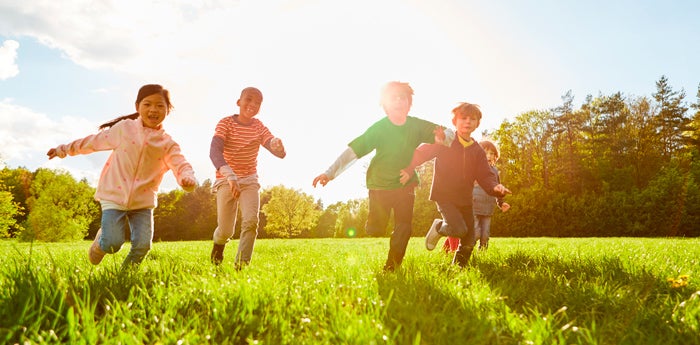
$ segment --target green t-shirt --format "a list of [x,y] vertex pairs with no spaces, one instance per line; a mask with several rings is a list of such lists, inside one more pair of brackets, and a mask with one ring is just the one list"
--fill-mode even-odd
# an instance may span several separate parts
[[360,136],[349,143],[350,147],[359,159],[374,150],[376,152],[369,165],[366,176],[367,189],[389,190],[396,189],[403,187],[399,180],[400,176],[400,170],[406,167],[411,161],[415,149],[422,143],[433,143],[435,138],[434,131],[437,125],[428,121],[410,116],[408,116],[406,122],[399,126],[395,125],[386,117],[378,121],[371,126]]

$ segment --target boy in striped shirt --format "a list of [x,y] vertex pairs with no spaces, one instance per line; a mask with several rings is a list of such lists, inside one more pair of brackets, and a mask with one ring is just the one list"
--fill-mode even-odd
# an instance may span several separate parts
[[217,199],[217,226],[213,235],[213,248],[210,259],[216,266],[222,262],[225,245],[234,234],[237,214],[239,206],[242,214],[240,240],[235,261],[236,269],[250,263],[258,229],[260,200],[257,170],[257,156],[261,145],[278,158],[284,158],[286,153],[281,140],[273,136],[269,130],[261,121],[254,117],[258,114],[263,98],[261,91],[253,86],[243,89],[237,103],[240,113],[225,117],[217,124],[210,148],[210,158],[216,169],[216,180],[212,187]]

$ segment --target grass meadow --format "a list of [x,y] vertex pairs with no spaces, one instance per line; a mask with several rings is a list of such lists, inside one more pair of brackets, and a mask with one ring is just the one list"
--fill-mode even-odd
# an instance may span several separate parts
[[232,267],[237,241],[227,245],[224,263],[218,267],[209,264],[210,242],[156,242],[148,257],[137,269],[121,270],[120,265],[128,249],[128,244],[116,255],[108,255],[99,266],[92,266],[85,256],[90,243],[20,243],[10,240],[0,241],[0,311],[0,343],[43,344],[453,344],[700,344],[700,239],[581,238],[569,239],[539,238],[493,238],[488,251],[476,253],[466,270],[449,265],[450,258],[440,250],[425,251],[422,238],[412,238],[402,269],[390,274],[381,270],[387,253],[389,239],[331,239],[261,240],[257,241],[252,265],[238,272]]

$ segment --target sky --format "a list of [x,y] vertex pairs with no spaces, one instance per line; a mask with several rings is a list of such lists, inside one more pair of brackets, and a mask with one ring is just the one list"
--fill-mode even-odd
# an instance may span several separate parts
[[[561,96],[571,90],[576,106],[588,95],[607,95],[620,91],[627,97],[651,96],[660,77],[666,75],[673,90],[685,90],[687,102],[695,102],[700,80],[700,2],[694,0],[656,1],[647,0],[435,1],[364,0],[342,1],[286,0],[178,0],[156,1],[134,0],[92,1],[0,0],[0,162],[10,167],[65,169],[78,179],[85,178],[95,186],[109,152],[47,160],[48,149],[96,133],[100,123],[133,112],[137,91],[143,84],[158,83],[170,90],[174,109],[164,121],[164,128],[180,145],[200,182],[214,179],[214,169],[209,157],[209,147],[215,126],[221,118],[238,112],[236,102],[243,87],[256,86],[265,96],[258,118],[286,145],[287,157],[281,160],[261,148],[258,169],[262,188],[283,185],[320,199],[324,205],[367,196],[364,178],[371,154],[364,157],[324,187],[312,188],[313,178],[327,169],[352,140],[385,115],[378,103],[381,85],[394,80],[410,83],[415,92],[411,115],[451,127],[451,109],[460,101],[480,104],[484,117],[473,137],[480,139],[481,130],[492,130],[526,111],[551,109],[561,104]],[[170,172],[161,186],[162,193],[178,187]]]

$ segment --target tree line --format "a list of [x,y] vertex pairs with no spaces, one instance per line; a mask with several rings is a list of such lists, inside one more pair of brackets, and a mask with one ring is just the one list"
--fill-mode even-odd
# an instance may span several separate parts
[[[502,123],[499,128],[482,133],[499,144],[501,158],[498,163],[502,182],[514,192],[506,200],[513,206],[508,213],[495,213],[492,226],[492,236],[646,236],[675,236],[696,237],[700,234],[700,84],[694,102],[688,104],[684,90],[674,91],[663,75],[656,83],[656,92],[649,96],[625,96],[621,91],[609,95],[587,96],[580,107],[574,108],[574,97],[569,90],[562,98],[562,104],[552,109],[530,110]],[[100,226],[99,203],[93,200],[94,189],[84,179],[79,181],[63,170],[14,168],[4,167],[0,172],[0,237],[16,237],[22,240],[62,241],[92,238]],[[327,205],[298,189],[278,185],[264,188],[261,193],[259,238],[362,237],[367,216],[367,198],[355,199]],[[209,240],[216,226],[216,207],[210,180],[206,180],[190,194],[179,189],[159,194],[158,205],[154,212],[155,227],[154,240]],[[439,213],[428,197],[432,175],[432,163],[428,162],[418,168],[421,184],[417,189],[414,210],[414,235],[422,236]],[[393,224],[388,224],[387,235]]]
[[[0,172],[0,237],[15,237],[25,241],[68,241],[94,237],[100,226],[100,205],[93,197],[95,190],[85,179],[77,181],[67,171],[41,168],[33,172],[23,168],[12,169],[5,167]],[[367,217],[367,198],[334,203],[325,208],[322,202],[299,190],[279,185],[265,188],[261,191],[261,202],[259,238],[364,237],[364,227]],[[158,205],[154,211],[154,241],[196,240],[210,239],[216,226],[216,197],[211,191],[212,183],[208,178],[191,193],[178,189],[158,195]],[[427,201],[427,187],[422,187],[422,202],[417,202],[417,208],[431,212],[430,220],[438,215],[431,202]],[[419,227],[429,226],[427,218],[417,223]],[[236,237],[240,232],[240,224],[236,225]]]
[[499,167],[506,185],[515,193],[508,199],[513,208],[506,214],[497,214],[492,224],[497,236],[700,236],[700,159],[700,85],[697,91],[695,102],[688,104],[684,90],[674,91],[663,75],[656,83],[656,90],[651,97],[628,97],[619,92],[609,95],[587,96],[580,108],[574,109],[571,91],[564,95],[560,106],[547,110],[533,110],[519,115],[512,121],[504,121],[498,129],[489,134],[500,144],[502,160]]

